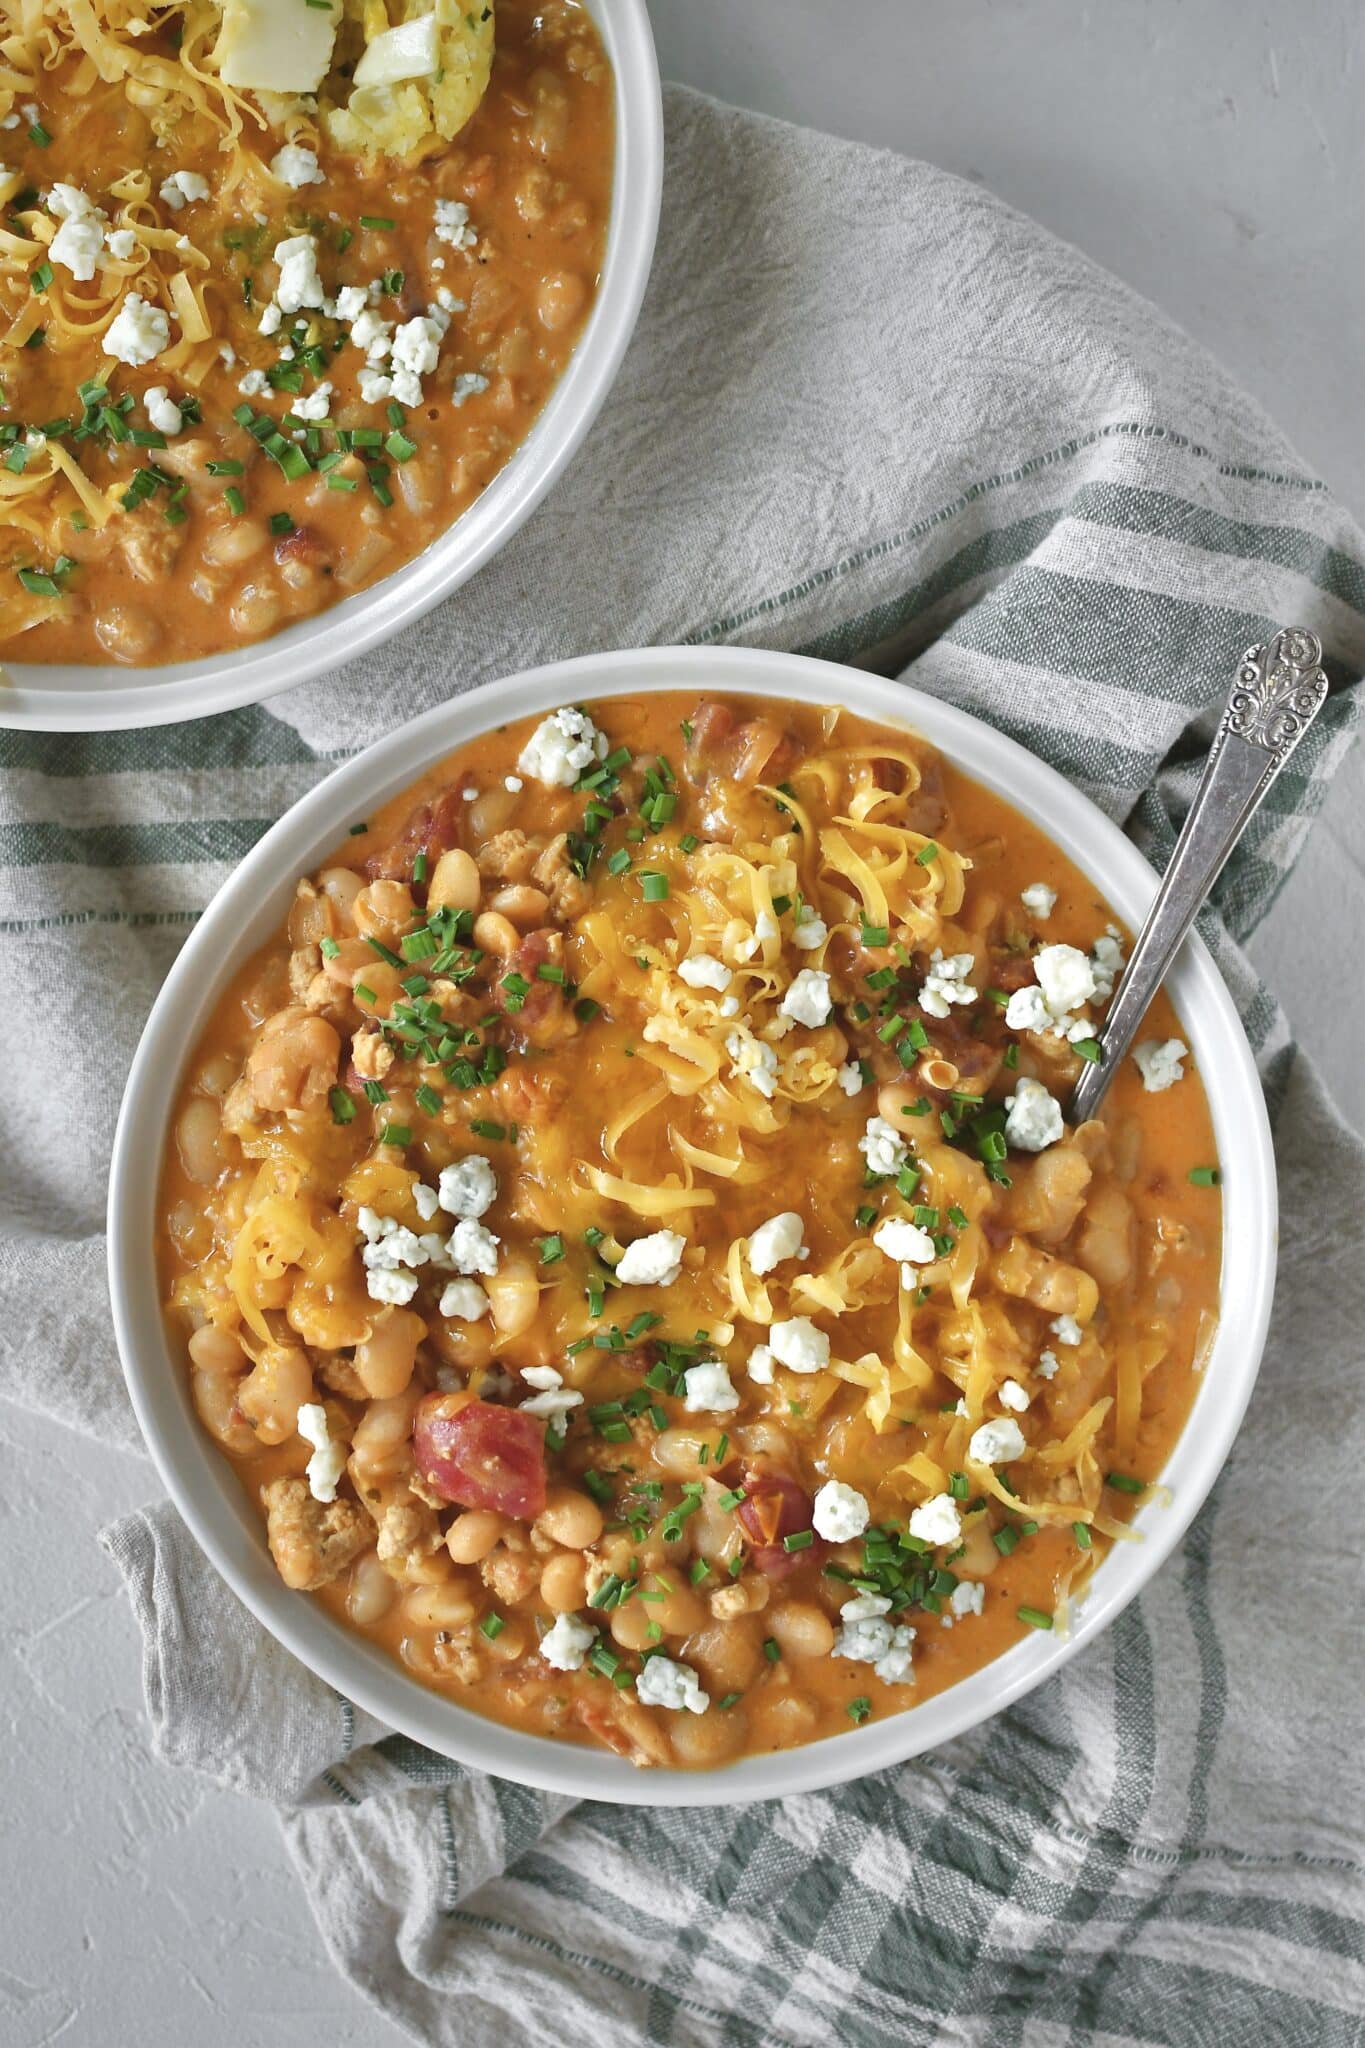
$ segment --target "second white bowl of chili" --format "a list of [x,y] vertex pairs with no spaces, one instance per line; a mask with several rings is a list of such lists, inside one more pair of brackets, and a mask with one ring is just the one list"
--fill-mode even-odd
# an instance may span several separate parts
[[[257,701],[366,653],[452,594],[505,544],[565,470],[607,395],[631,337],[648,278],[658,220],[663,158],[661,89],[644,0],[496,0],[497,57],[482,105],[452,143],[413,163],[346,154],[326,127],[246,127],[227,160],[214,148],[177,156],[191,199],[127,149],[142,112],[123,108],[116,142],[104,149],[96,110],[73,125],[63,70],[53,71],[42,148],[14,132],[40,235],[53,233],[39,194],[55,178],[107,218],[109,243],[90,283],[77,283],[59,261],[42,297],[50,344],[20,353],[8,403],[18,441],[5,450],[12,491],[22,490],[0,602],[0,725],[45,730],[126,728],[189,719]],[[116,339],[134,301],[136,319],[171,318],[169,353],[146,360],[143,341]],[[215,324],[186,363],[176,318]],[[324,298],[292,272],[301,245],[310,243]]]

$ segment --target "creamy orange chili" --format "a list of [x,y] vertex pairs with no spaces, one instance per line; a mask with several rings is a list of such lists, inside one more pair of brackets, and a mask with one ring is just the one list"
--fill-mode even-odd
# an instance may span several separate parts
[[[613,138],[610,67],[579,0],[502,0],[480,8],[440,31],[473,68],[376,90],[385,119],[364,127],[345,98],[384,10],[338,0],[335,57],[320,94],[233,90],[220,75],[222,18],[249,1],[180,0],[151,10],[119,0],[44,8],[0,0],[0,342],[0,656],[42,662],[156,664],[240,647],[328,606],[406,563],[457,518],[520,445],[567,363],[595,294],[609,210]],[[443,134],[424,124],[426,102],[459,85]],[[329,0],[289,0],[299,18],[327,16]]]
[[607,1745],[641,1764],[705,1765],[809,1741],[915,1705],[1059,1618],[1160,1470],[1185,1419],[1217,1308],[1221,1208],[1207,1103],[1164,998],[1097,1123],[1069,1129],[1060,1110],[1100,1027],[1126,943],[1102,897],[1036,828],[907,734],[834,711],[660,695],[577,708],[489,733],[353,834],[298,891],[287,927],[238,977],[189,1063],[163,1183],[164,1287],[200,1415],[259,1503],[278,1570],[451,1699],[527,1731]]

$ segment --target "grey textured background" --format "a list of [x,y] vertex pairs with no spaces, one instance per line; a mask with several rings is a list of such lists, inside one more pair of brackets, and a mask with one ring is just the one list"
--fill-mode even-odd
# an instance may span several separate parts
[[[1282,422],[1311,466],[1359,513],[1365,506],[1365,460],[1356,383],[1365,300],[1361,231],[1365,133],[1359,114],[1360,9],[1346,0],[886,0],[651,0],[664,72],[739,103],[904,150],[980,180],[1146,292],[1218,353]],[[4,1411],[1,1502],[10,1568],[0,1581],[0,1630],[11,1649],[0,1684],[6,1763],[7,1897],[0,1961],[0,2042],[7,2048],[108,2048],[135,2039],[145,2048],[274,2048],[321,2036],[340,2048],[389,2048],[407,2037],[373,2015],[328,1966],[268,1812],[164,1770],[146,1753],[134,1630],[93,1531],[152,1490],[146,1464]],[[1358,1123],[1365,1119],[1365,1086],[1341,1023],[1358,1014],[1362,970],[1340,934],[1365,927],[1365,810],[1359,753],[1341,780],[1306,857],[1252,950]]]

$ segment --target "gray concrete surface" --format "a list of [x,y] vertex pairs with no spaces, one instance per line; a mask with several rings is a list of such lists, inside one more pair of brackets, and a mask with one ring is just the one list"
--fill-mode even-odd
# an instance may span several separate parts
[[1357,0],[833,0],[649,0],[663,73],[740,104],[917,156],[986,185],[1147,294],[1226,362],[1281,423],[1309,463],[1357,513],[1365,511],[1365,424],[1360,375],[1365,315],[1365,122],[1360,117],[1365,19]]
[[[1285,425],[1310,463],[1358,510],[1365,505],[1357,362],[1365,315],[1361,228],[1365,165],[1355,0],[932,0],[652,0],[664,71],[734,101],[911,152],[983,181],[1146,291],[1221,355]],[[8,1568],[0,1577],[5,1900],[0,1946],[0,2048],[183,2048],[275,2048],[321,2038],[337,2048],[387,2048],[403,2039],[332,1971],[290,1871],[270,1812],[161,1769],[146,1750],[136,1641],[114,1574],[93,1543],[97,1526],[155,1490],[144,1463],[0,1409],[0,1505]],[[1365,1120],[1365,1086],[1342,1022],[1359,1014],[1359,956],[1339,935],[1365,928],[1365,812],[1360,755],[1345,773],[1310,850],[1257,942],[1256,955],[1359,1124]]]

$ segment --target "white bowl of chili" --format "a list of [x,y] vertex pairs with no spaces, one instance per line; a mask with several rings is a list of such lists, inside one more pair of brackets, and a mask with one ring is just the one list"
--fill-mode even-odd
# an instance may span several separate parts
[[187,1525],[229,1585],[283,1645],[339,1692],[394,1728],[467,1765],[560,1793],[639,1804],[731,1804],[804,1792],[893,1766],[968,1730],[1031,1691],[1095,1639],[1168,1559],[1217,1478],[1253,1389],[1267,1328],[1275,1269],[1276,1195],[1269,1128],[1256,1069],[1232,1001],[1204,945],[1190,940],[1168,986],[1204,1088],[1223,1184],[1220,1322],[1192,1371],[1198,1383],[1187,1418],[1155,1486],[1134,1517],[1143,1541],[1116,1543],[1088,1582],[1067,1630],[1025,1636],[923,1703],[778,1753],[749,1754],[719,1770],[635,1769],[623,1758],[500,1725],[417,1683],[393,1658],[281,1583],[262,1537],[260,1518],[195,1415],[182,1362],[174,1357],[160,1303],[156,1250],[161,1156],[190,1052],[226,986],[286,916],[298,877],[312,870],[352,829],[456,748],[515,720],[572,703],[598,705],[609,722],[612,699],[686,690],[796,706],[834,704],[913,733],[1043,834],[1132,929],[1139,925],[1156,886],[1152,870],[1116,827],[1051,768],[977,719],[898,684],[811,660],[756,649],[655,649],[582,658],[481,688],[412,722],[338,770],[273,826],[218,894],[184,947],[153,1010],[132,1065],[114,1147],[109,1194],[109,1271],[115,1330],[133,1405],[160,1472]]
[[[543,373],[549,391],[522,439],[516,424],[498,429],[502,444],[520,442],[474,497],[473,492],[489,467],[471,472],[476,481],[453,496],[454,518],[442,527],[440,511],[424,513],[425,527],[402,535],[392,559],[403,564],[386,573],[372,568],[351,578],[346,558],[338,556],[334,589],[352,581],[354,593],[301,617],[302,608],[325,600],[282,592],[286,622],[273,631],[250,621],[252,583],[236,588],[264,560],[267,578],[303,574],[308,519],[327,521],[348,508],[369,506],[364,476],[356,500],[320,496],[323,481],[354,490],[341,470],[318,480],[315,501],[324,510],[310,514],[290,492],[306,489],[308,481],[286,487],[271,465],[253,453],[224,411],[221,445],[207,451],[227,459],[213,462],[210,481],[204,485],[201,466],[195,473],[194,491],[204,488],[203,500],[189,500],[196,514],[180,564],[189,564],[181,597],[176,596],[168,571],[146,566],[159,579],[149,586],[163,606],[159,620],[125,565],[106,576],[110,632],[127,635],[129,610],[147,634],[159,634],[160,666],[157,651],[139,652],[134,632],[126,666],[114,660],[86,659],[83,651],[68,659],[62,640],[54,643],[58,651],[27,662],[16,657],[28,638],[23,633],[9,644],[0,678],[0,726],[55,731],[122,729],[187,720],[255,702],[328,670],[341,667],[384,642],[453,593],[493,557],[526,520],[570,463],[609,391],[633,332],[650,271],[658,220],[663,163],[662,107],[656,58],[644,0],[584,0],[613,73],[602,104],[610,107],[611,132],[603,130],[600,139],[604,182],[609,167],[609,207],[597,286],[585,324],[560,368],[561,339],[571,339],[575,329],[563,308],[563,298],[540,317],[546,329],[538,341],[542,354],[556,354],[553,370]],[[403,409],[390,405],[390,419],[376,400],[365,423],[377,442],[387,434],[394,445],[386,484],[376,487],[381,506],[398,490],[397,517],[411,521],[417,514],[401,490],[408,467],[421,468],[404,449],[420,443],[424,422],[437,416],[420,408],[409,416],[410,433],[389,431]],[[229,640],[230,605],[235,590],[245,603],[241,643],[196,658],[166,659],[167,644],[180,630],[172,620],[199,618]],[[251,520],[260,525],[277,498],[281,508],[270,515],[276,564],[261,556],[230,571],[238,583],[215,596],[207,586],[196,598],[188,589],[189,569],[221,582],[229,561],[244,562],[236,543]],[[446,282],[469,292],[469,275],[480,285],[499,284],[461,249],[445,250],[434,265]],[[507,36],[511,58],[529,72],[537,59],[511,47],[512,32],[519,27],[525,44],[535,13],[520,0],[508,0]],[[167,453],[141,459],[176,467],[189,458],[191,441],[203,428],[187,428],[180,440],[165,444]],[[241,498],[244,484],[250,505],[235,504],[235,522],[224,521],[227,537],[215,539],[212,523],[222,510],[218,497]],[[532,229],[511,214],[499,239],[510,244],[515,229],[519,251],[530,243]],[[229,374],[223,408],[236,402],[238,392],[263,387],[234,383],[245,367],[240,357]],[[563,83],[586,94],[592,89],[563,57],[564,39],[554,55],[569,66]],[[519,252],[502,291],[511,291],[533,260]],[[167,538],[156,520],[138,513],[149,531],[131,538],[147,540],[148,546]],[[379,232],[394,227],[395,221],[369,217],[362,209],[359,227]],[[104,635],[104,619],[91,596],[92,645]],[[441,443],[441,475],[460,468],[453,453]],[[92,177],[96,174],[75,165],[69,170],[58,164],[50,175]],[[142,428],[142,411],[130,411],[129,419],[143,442],[154,438]],[[533,279],[527,285],[529,323],[535,329],[536,299]],[[464,303],[445,294],[458,323],[465,320]],[[138,373],[123,400],[130,407],[145,374]],[[323,416],[322,447],[330,452],[332,422]],[[355,263],[360,243],[345,258],[329,257],[330,263]],[[121,389],[131,381],[121,368],[111,382]],[[462,421],[477,408],[449,412],[448,419]],[[319,209],[333,196],[329,186],[320,186]],[[174,215],[176,223],[194,225],[195,213]],[[256,485],[242,475],[244,454],[248,471],[255,464]],[[290,536],[291,508],[304,523]],[[458,377],[454,403],[462,403],[458,387],[478,380]],[[358,548],[375,548],[358,527]],[[238,419],[253,412],[249,403],[235,408]],[[390,455],[378,447],[374,454],[386,466]],[[152,513],[163,503],[164,493],[153,496]],[[490,363],[497,355],[497,344],[488,342]],[[79,552],[88,537],[67,543]],[[523,160],[529,149],[523,134],[519,139]],[[285,553],[298,542],[298,560]],[[471,207],[471,219],[478,222],[478,201]],[[344,367],[354,350],[336,358]],[[525,107],[519,107],[523,129],[527,126]],[[278,135],[262,145],[268,154]],[[495,70],[491,104],[500,75]],[[441,428],[427,427],[427,435],[442,433]],[[126,444],[129,427],[118,429]],[[534,170],[517,175],[546,177]],[[173,506],[167,517],[184,515]],[[261,254],[269,256],[270,235]],[[268,424],[262,411],[255,424]],[[280,185],[268,187],[279,198]],[[479,258],[477,245],[467,254]],[[288,337],[280,328],[276,342]],[[535,163],[534,141],[528,152]],[[374,269],[382,257],[369,260]]]

